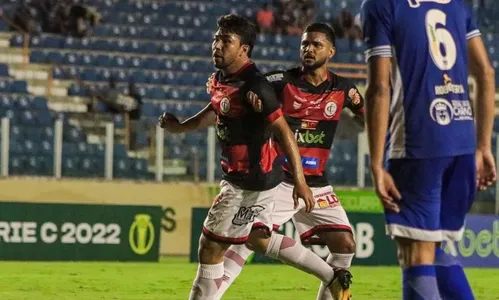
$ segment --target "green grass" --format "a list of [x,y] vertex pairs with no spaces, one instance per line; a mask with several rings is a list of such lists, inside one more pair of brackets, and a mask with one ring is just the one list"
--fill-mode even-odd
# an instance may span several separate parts
[[[0,262],[0,300],[44,300],[53,299],[62,300],[69,299],[94,300],[103,299],[110,300],[114,299],[141,300],[157,299],[168,300],[186,300],[196,271],[196,265],[188,263],[186,259],[166,258],[160,263],[110,263],[92,262],[88,263],[76,262]],[[283,265],[248,265],[223,299],[286,300],[315,299],[316,293],[319,283],[314,277]],[[400,282],[400,270],[395,267],[354,267],[352,271],[354,275],[353,291],[355,300],[372,299],[401,299]],[[499,299],[499,269],[469,269],[467,272],[477,299],[482,300]]]

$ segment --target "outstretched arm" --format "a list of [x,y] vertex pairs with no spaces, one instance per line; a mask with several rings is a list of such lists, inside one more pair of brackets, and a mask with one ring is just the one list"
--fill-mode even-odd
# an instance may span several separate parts
[[181,122],[172,114],[166,112],[161,115],[157,124],[161,127],[172,133],[179,133],[193,131],[211,126],[216,124],[216,115],[210,103],[207,106],[195,115],[182,122]]

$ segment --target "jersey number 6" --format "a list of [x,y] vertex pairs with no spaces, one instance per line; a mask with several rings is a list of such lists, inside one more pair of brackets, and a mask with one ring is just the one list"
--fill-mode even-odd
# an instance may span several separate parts
[[[426,13],[425,21],[426,31],[429,43],[429,51],[434,63],[440,70],[445,71],[450,70],[455,64],[457,56],[455,42],[450,32],[446,29],[441,27],[437,28],[437,24],[446,25],[446,14],[440,10],[436,9],[431,9]],[[441,45],[445,47],[445,52],[442,51]]]

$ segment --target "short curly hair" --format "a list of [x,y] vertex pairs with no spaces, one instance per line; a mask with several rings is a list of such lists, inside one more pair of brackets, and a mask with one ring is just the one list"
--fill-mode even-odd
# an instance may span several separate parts
[[242,16],[234,14],[227,14],[219,17],[217,21],[217,28],[224,32],[229,33],[235,34],[240,38],[241,44],[249,45],[248,57],[250,57],[256,40],[256,28],[255,24],[248,19]]

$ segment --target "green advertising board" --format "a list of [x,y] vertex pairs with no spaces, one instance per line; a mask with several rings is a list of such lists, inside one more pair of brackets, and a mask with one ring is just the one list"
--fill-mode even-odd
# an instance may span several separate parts
[[[385,233],[384,219],[382,214],[377,213],[349,212],[348,215],[355,235],[356,245],[356,254],[352,264],[359,265],[397,265],[396,250],[395,244]],[[192,225],[190,262],[198,262],[197,253],[199,238],[202,232],[203,222],[208,213],[209,208],[193,208],[192,213]],[[299,241],[299,237],[294,227],[293,223],[290,221],[281,226],[278,231]],[[308,247],[315,253],[321,257],[326,258],[329,252],[326,246],[314,245]],[[252,263],[278,263],[280,262],[257,254],[251,260]]]
[[0,260],[70,260],[75,261],[84,260],[125,261],[158,261],[159,257],[161,210],[160,206],[89,205],[81,204],[50,204],[34,203],[0,202]]

